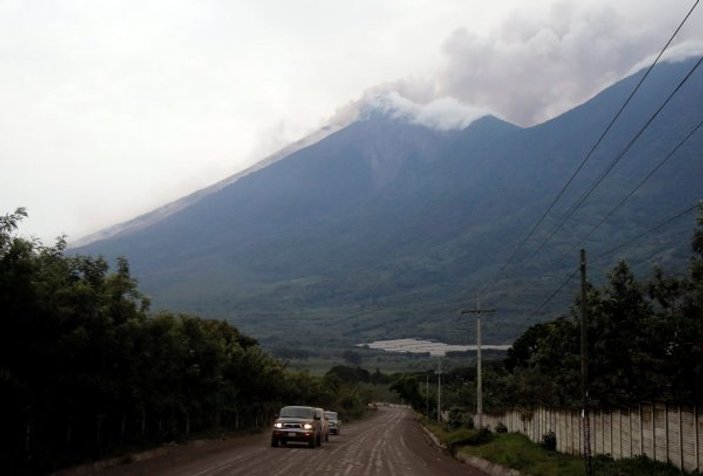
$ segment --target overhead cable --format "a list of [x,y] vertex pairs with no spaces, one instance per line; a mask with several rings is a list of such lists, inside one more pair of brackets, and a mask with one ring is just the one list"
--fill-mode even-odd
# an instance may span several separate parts
[[[617,251],[627,246],[641,238],[660,229],[693,211],[698,208],[703,208],[703,201],[700,201],[655,226],[617,246],[606,251],[597,256],[592,262],[596,262]],[[563,280],[559,287],[554,290],[530,315],[533,316],[537,315],[573,278],[579,270],[578,266],[572,273]]]
[[555,233],[559,231],[572,215],[581,207],[594,191],[630,149],[657,117],[665,107],[703,62],[703,55],[701,57],[662,104],[640,129],[630,141],[620,154],[617,155],[608,165],[605,170],[601,172],[600,176],[596,179],[571,207],[568,213],[562,217],[557,225],[531,256],[537,255],[551,239]]
[[560,199],[589,159],[593,153],[613,126],[638,90],[668,48],[683,26],[687,21],[697,6],[700,0],[696,0],[688,12],[637,84],[603,132],[557,195],[546,210],[533,226],[526,237],[516,246],[511,254],[499,269],[495,275],[481,288],[481,292],[494,285],[498,278],[509,264],[514,260],[518,252],[530,239]]

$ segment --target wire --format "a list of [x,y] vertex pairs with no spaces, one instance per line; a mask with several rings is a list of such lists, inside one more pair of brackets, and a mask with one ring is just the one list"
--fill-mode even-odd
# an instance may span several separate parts
[[657,164],[642,181],[605,216],[587,235],[582,241],[583,243],[618,210],[655,174],[693,135],[703,126],[703,120],[698,123],[696,127],[689,132],[664,159]]
[[560,285],[560,286],[553,291],[540,305],[531,312],[530,316],[535,316],[568,284],[579,271],[581,267],[577,267]]
[[593,153],[613,126],[642,84],[663,55],[697,6],[700,0],[696,0],[688,12],[647,70],[611,121],[568,180],[546,210],[538,220],[527,235],[518,245],[492,278],[482,287],[480,292],[484,292],[487,288],[492,287],[505,269],[515,258],[519,250],[528,242],[535,232],[545,219],[582,169]]
[[568,213],[563,217],[555,228],[530,257],[531,258],[538,254],[551,239],[555,233],[559,231],[568,220],[585,202],[605,178],[619,162],[644,132],[651,124],[680,89],[703,62],[703,55],[698,61],[670,94],[665,101],[640,129],[619,155],[615,157],[601,174],[571,207]]
[[[703,209],[703,201],[699,201],[699,202],[685,209],[674,216],[638,235],[615,247],[597,256],[592,262],[597,262],[609,255],[627,246],[633,242],[657,230],[686,215],[697,208]],[[578,266],[570,275],[563,280],[559,287],[554,290],[539,306],[533,310],[530,316],[535,316],[569,283],[580,269]]]
[[[609,211],[607,215],[602,218],[599,223],[592,228],[589,232],[581,241],[581,247],[583,247],[583,243],[586,243],[591,236],[618,210],[657,172],[669,159],[673,157],[676,153],[703,125],[703,119],[671,150],[664,159],[660,161],[636,187],[613,208]],[[559,262],[565,259],[567,251],[555,261]]]
[[702,207],[703,201],[700,201],[695,204],[687,208],[676,215],[642,233],[619,245],[597,256],[593,261],[596,262],[626,246],[648,234],[649,234],[662,228],[672,222],[686,215],[696,209]]

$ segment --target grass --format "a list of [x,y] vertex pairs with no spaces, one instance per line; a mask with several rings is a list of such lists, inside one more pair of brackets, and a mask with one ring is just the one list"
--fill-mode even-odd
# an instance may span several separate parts
[[[489,433],[467,428],[449,429],[434,422],[425,422],[425,426],[435,434],[452,452],[481,458],[518,471],[524,475],[541,476],[581,476],[586,474],[582,457],[549,451],[520,433]],[[671,465],[653,461],[645,457],[638,457],[630,459],[616,460],[606,456],[597,456],[592,459],[593,474],[600,476],[679,476],[687,474]]]
[[484,444],[476,446],[464,446],[459,451],[464,454],[479,457],[519,471],[524,474],[549,476],[568,475],[576,476],[585,474],[583,460],[579,457],[548,451],[539,445],[532,442],[526,436],[515,433],[507,433],[503,434],[494,434],[490,441]]

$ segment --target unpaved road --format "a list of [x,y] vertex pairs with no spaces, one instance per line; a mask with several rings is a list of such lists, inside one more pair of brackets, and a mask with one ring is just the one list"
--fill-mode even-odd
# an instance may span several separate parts
[[205,443],[175,448],[170,453],[140,462],[106,469],[97,473],[101,476],[152,475],[187,476],[243,475],[252,476],[287,476],[310,475],[353,476],[456,476],[460,475],[485,476],[485,473],[456,461],[433,446],[428,437],[417,423],[411,410],[393,407],[380,407],[376,415],[370,419],[342,426],[341,436],[330,436],[330,441],[313,450],[304,446],[270,448],[270,435],[266,433],[247,437]]

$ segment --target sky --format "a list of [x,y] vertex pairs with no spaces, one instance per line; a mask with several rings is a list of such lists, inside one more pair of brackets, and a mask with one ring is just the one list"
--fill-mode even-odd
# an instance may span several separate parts
[[[50,245],[62,234],[70,241],[147,212],[242,170],[288,144],[332,123],[345,125],[365,107],[383,107],[414,116],[416,121],[440,129],[463,127],[487,112],[527,128],[573,108],[655,57],[696,0],[539,0],[295,0],[0,0],[0,216],[24,206],[30,216],[21,223],[19,233]],[[703,51],[703,7],[697,7],[671,46],[672,55]]]

